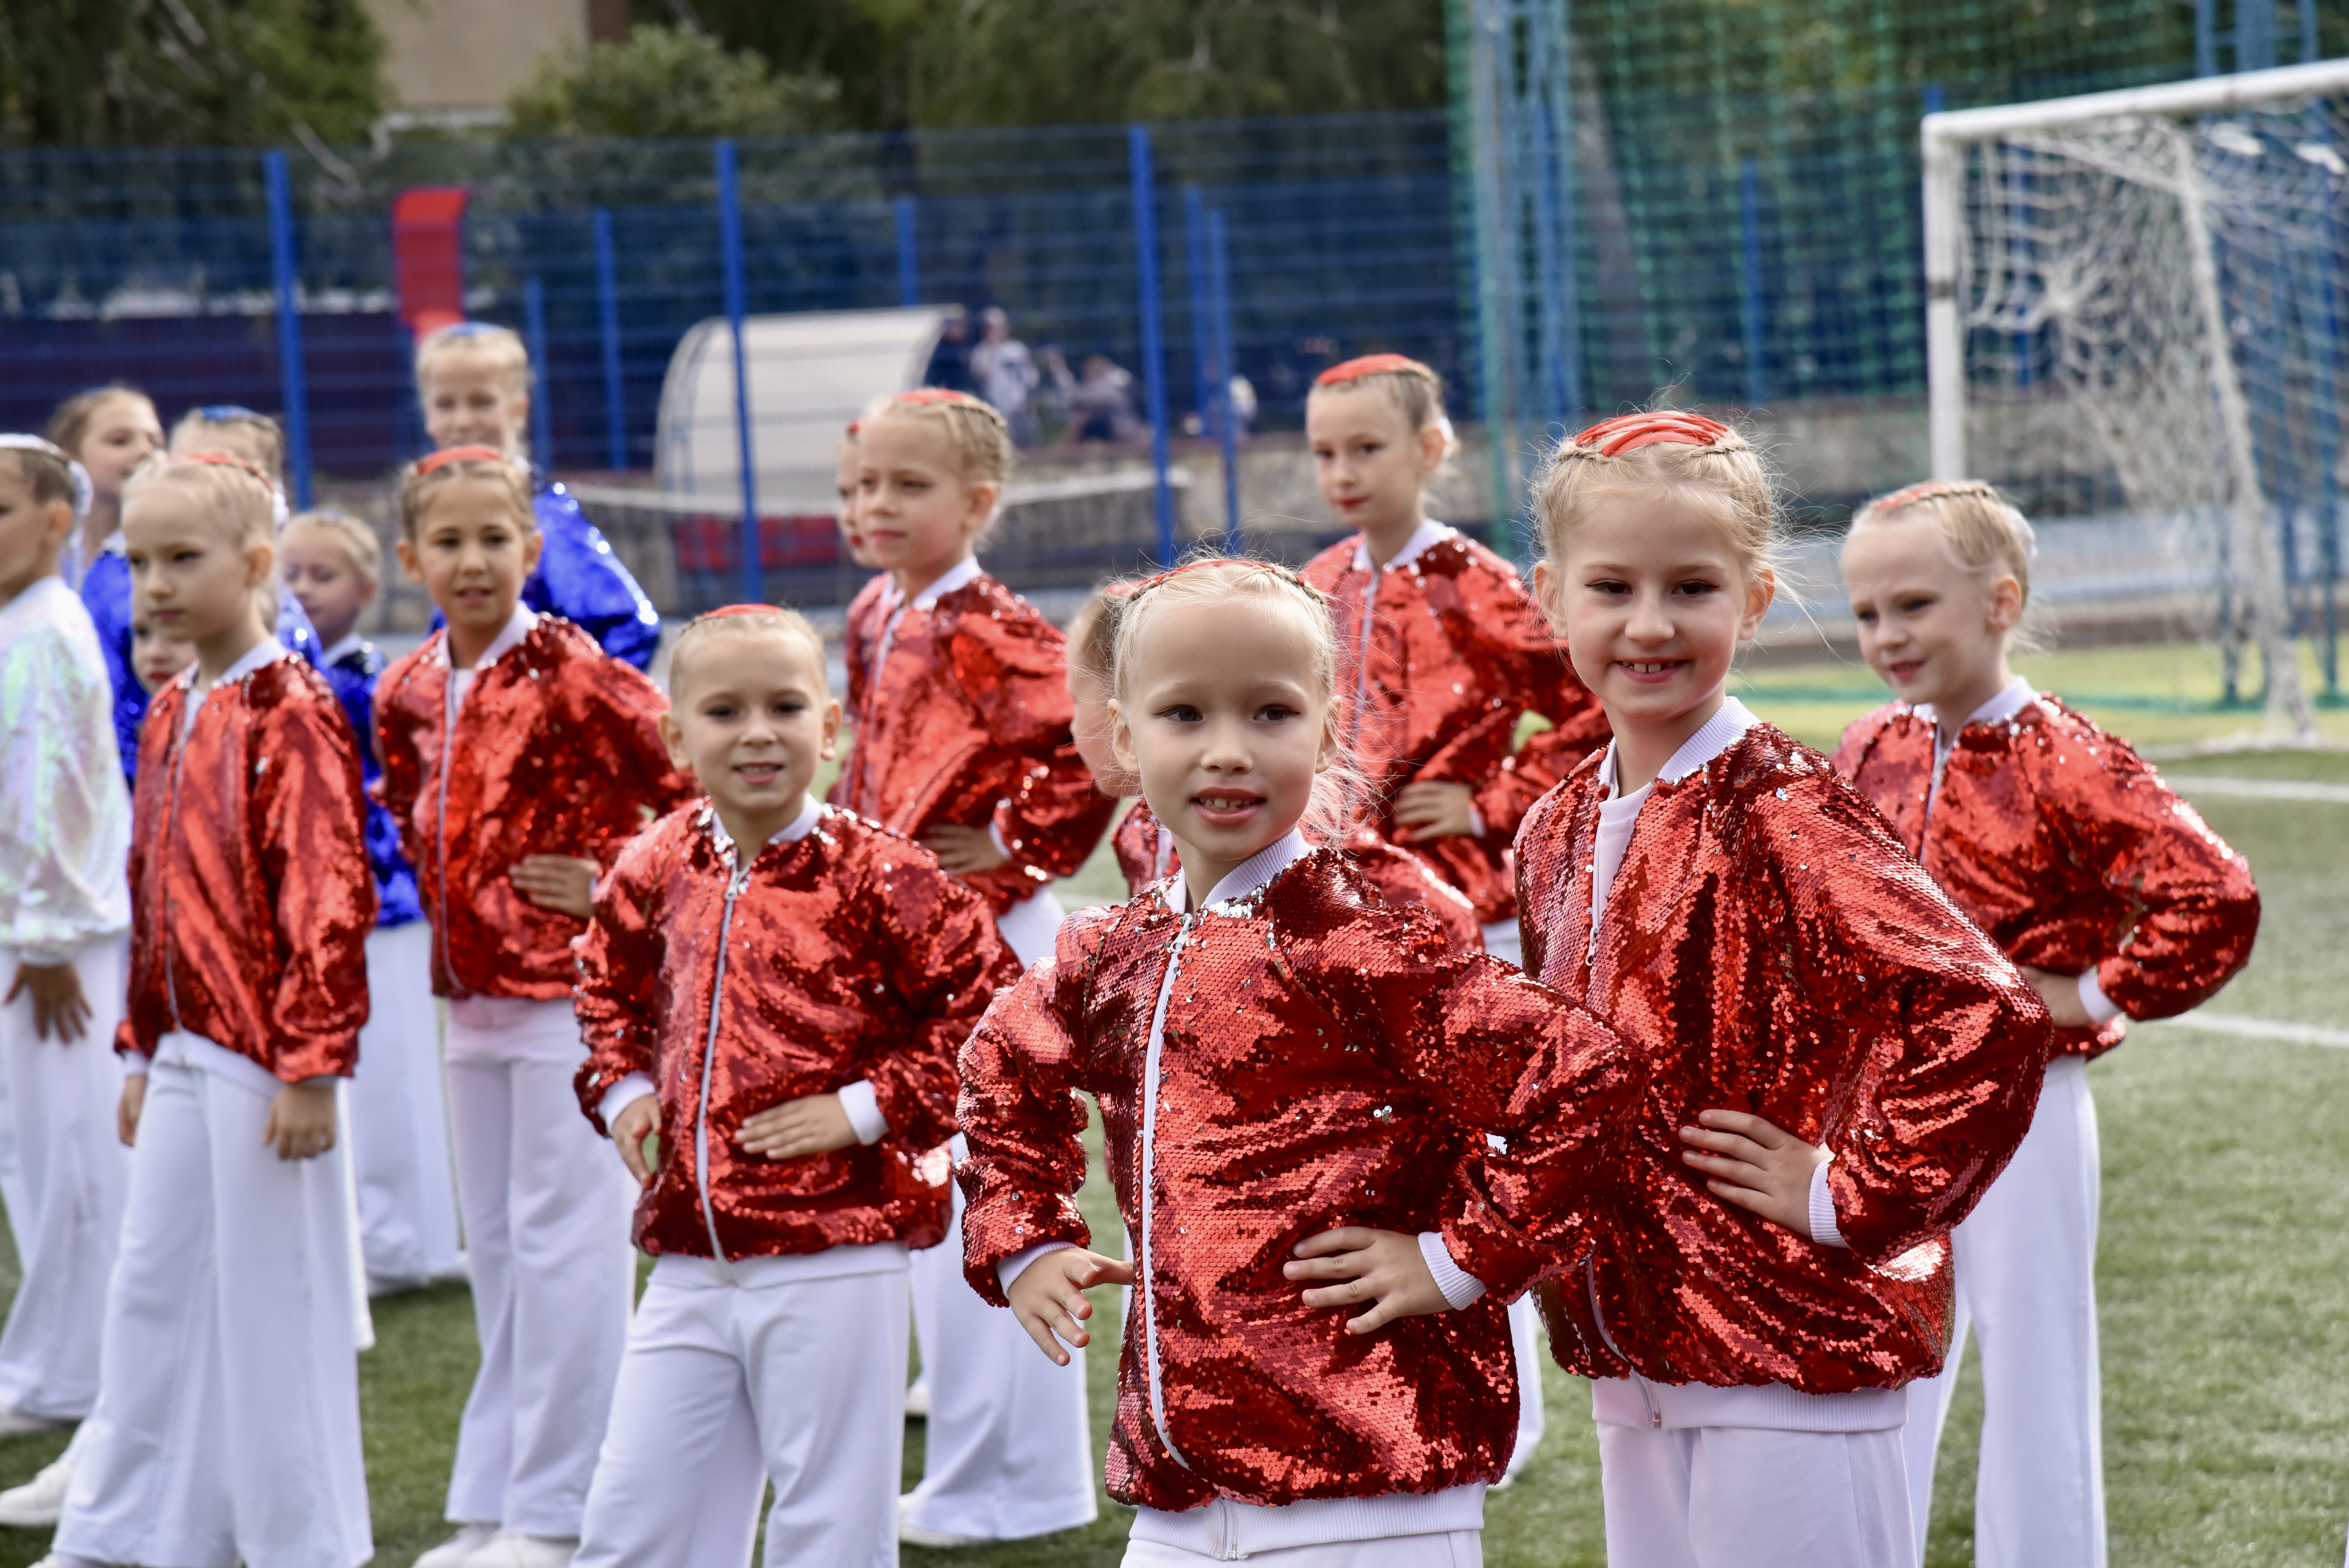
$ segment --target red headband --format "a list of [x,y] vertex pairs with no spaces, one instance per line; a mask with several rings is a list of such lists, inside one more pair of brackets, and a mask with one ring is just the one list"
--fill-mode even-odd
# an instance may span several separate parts
[[1329,367],[1316,377],[1314,384],[1317,387],[1340,385],[1374,375],[1398,373],[1415,373],[1433,378],[1435,372],[1422,363],[1400,354],[1381,353],[1357,357]]
[[935,405],[992,407],[981,399],[963,392],[944,387],[926,387],[895,393],[889,400],[893,405],[908,406],[926,406]]
[[248,459],[231,453],[216,450],[204,450],[172,455],[171,460],[231,468],[243,471],[259,480],[274,492],[277,488],[276,481],[257,465]]
[[1713,448],[1729,430],[1727,426],[1702,416],[1674,411],[1657,411],[1621,415],[1586,428],[1575,437],[1572,445],[1577,448],[1597,448],[1602,457],[1613,457],[1649,445],[1677,444]]
[[479,461],[505,462],[509,460],[503,452],[481,445],[466,445],[440,449],[421,459],[416,464],[415,474],[419,477],[458,461]]
[[1241,557],[1207,557],[1184,563],[1132,584],[1126,597],[1133,601],[1174,578],[1199,570],[1221,567],[1237,567],[1268,573],[1296,583],[1309,593],[1319,593],[1297,573],[1277,563]]
[[1992,487],[1981,480],[1931,480],[1914,484],[1870,500],[1864,510],[1870,511],[1890,511],[1938,497],[1963,494],[1992,494]]
[[700,621],[746,615],[766,615],[780,616],[785,614],[779,606],[759,603],[743,603],[724,606],[702,613],[694,619]]

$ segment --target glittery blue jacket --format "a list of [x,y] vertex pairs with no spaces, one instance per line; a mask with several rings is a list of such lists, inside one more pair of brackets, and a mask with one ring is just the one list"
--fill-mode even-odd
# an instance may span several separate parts
[[381,769],[376,754],[374,704],[376,683],[389,661],[373,644],[362,641],[320,667],[358,738],[363,779],[369,796],[364,830],[366,847],[378,892],[378,927],[398,926],[423,918],[415,872],[402,853],[398,822],[389,809],[376,797]]
[[[126,779],[135,785],[140,728],[150,699],[137,680],[132,663],[132,613],[130,573],[118,533],[89,565],[80,583],[79,593],[97,630],[111,687],[111,713]],[[276,636],[281,645],[316,667],[322,651],[320,641],[301,606],[290,593],[280,593]]]

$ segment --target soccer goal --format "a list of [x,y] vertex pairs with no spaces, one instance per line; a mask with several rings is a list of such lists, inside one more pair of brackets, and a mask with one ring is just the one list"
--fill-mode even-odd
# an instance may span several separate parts
[[1921,123],[1931,453],[1936,476],[1990,478],[2038,515],[2127,515],[2143,523],[2147,550],[2184,562],[2225,655],[2230,693],[2245,644],[2260,647],[2269,729],[2311,737],[2314,719],[2295,650],[2300,634],[2320,637],[2330,675],[2336,644],[2345,451],[2342,419],[2349,303],[2349,59],[2067,98],[1932,114]]

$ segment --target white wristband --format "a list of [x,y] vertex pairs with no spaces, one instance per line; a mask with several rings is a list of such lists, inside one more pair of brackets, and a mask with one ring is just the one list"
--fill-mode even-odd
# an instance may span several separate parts
[[2109,999],[2102,989],[2095,969],[2092,967],[2079,975],[2076,982],[2078,996],[2085,1010],[2095,1025],[2101,1026],[2122,1015],[2123,1009]]
[[1051,1241],[1033,1245],[999,1262],[996,1267],[999,1286],[1008,1296],[1012,1284],[1029,1266],[1041,1257],[1050,1253],[1073,1247],[1074,1243],[1065,1241]]
[[653,1082],[646,1073],[632,1071],[608,1088],[600,1102],[599,1112],[607,1130],[613,1125],[621,1112],[636,1100],[653,1095],[656,1091]]
[[1814,1168],[1808,1192],[1807,1207],[1812,1240],[1817,1244],[1847,1249],[1849,1244],[1837,1226],[1828,1173],[1832,1163],[1830,1160],[1822,1161]]
[[1455,1310],[1469,1305],[1485,1295],[1487,1289],[1484,1283],[1460,1267],[1450,1255],[1440,1231],[1420,1232],[1418,1242],[1423,1256],[1448,1305]]
[[860,1144],[868,1146],[877,1142],[888,1130],[887,1121],[878,1107],[875,1090],[869,1080],[858,1080],[843,1088],[838,1093],[840,1103]]

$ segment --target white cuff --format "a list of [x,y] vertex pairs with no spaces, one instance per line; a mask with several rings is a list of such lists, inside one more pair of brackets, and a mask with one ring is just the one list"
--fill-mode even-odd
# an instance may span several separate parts
[[875,1090],[869,1080],[858,1080],[843,1088],[838,1093],[839,1101],[860,1143],[868,1146],[876,1142],[888,1132],[887,1121],[878,1107]]
[[991,818],[988,829],[989,840],[998,852],[1005,857],[1007,861],[1012,859],[1012,852],[1003,835],[999,822]]
[[1810,1181],[1807,1206],[1812,1240],[1817,1244],[1847,1249],[1849,1245],[1837,1226],[1828,1174],[1833,1160],[1822,1161],[1815,1167]]
[[133,1051],[117,1053],[124,1078],[148,1076],[152,1064],[151,1056],[146,1052]]
[[1486,827],[1480,810],[1472,805],[1470,810],[1471,836],[1479,839],[1485,836]]
[[2122,1015],[2123,1009],[2106,995],[2098,980],[2096,970],[2093,967],[2079,975],[2076,982],[2078,995],[2084,1008],[2094,1024],[2100,1026]]
[[1065,1241],[1051,1241],[1036,1244],[1000,1261],[996,1267],[999,1286],[1008,1296],[1012,1284],[1030,1265],[1047,1253],[1073,1247],[1074,1243]]
[[1456,1309],[1471,1304],[1485,1294],[1487,1288],[1483,1282],[1458,1266],[1450,1254],[1440,1231],[1426,1231],[1418,1235],[1419,1247],[1440,1291],[1450,1307]]
[[621,1112],[636,1100],[654,1094],[656,1089],[651,1078],[644,1072],[631,1072],[607,1088],[599,1105],[599,1113],[607,1130],[613,1125]]

